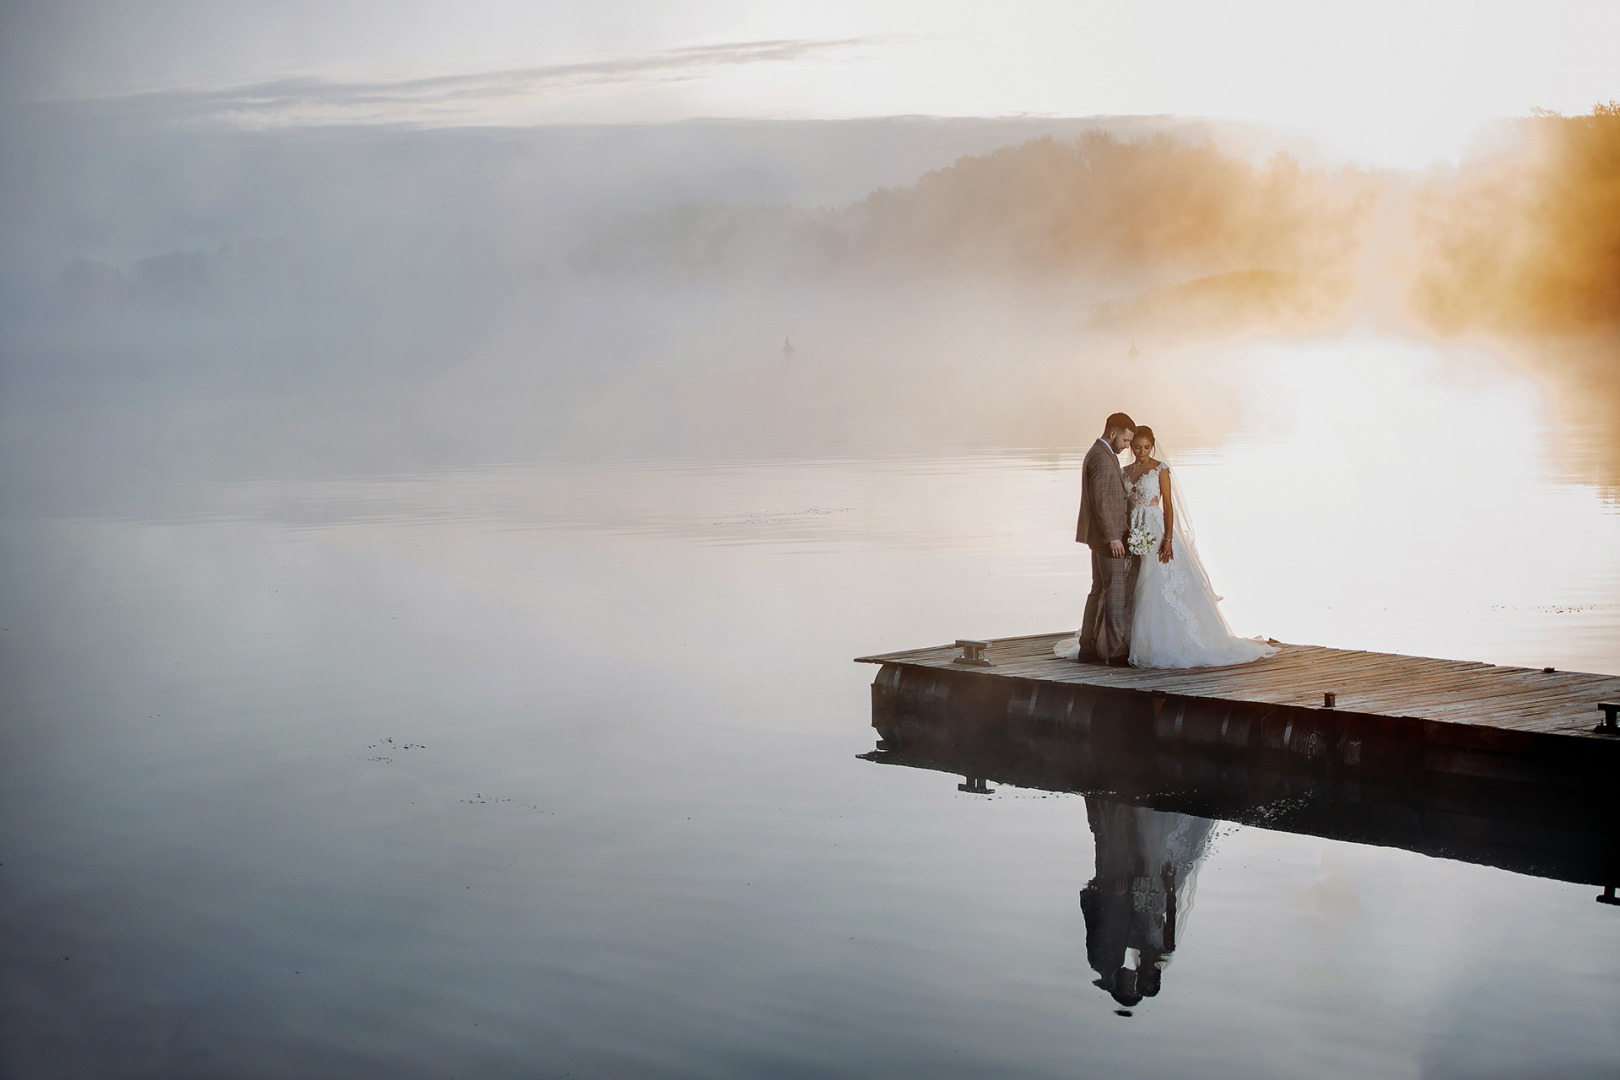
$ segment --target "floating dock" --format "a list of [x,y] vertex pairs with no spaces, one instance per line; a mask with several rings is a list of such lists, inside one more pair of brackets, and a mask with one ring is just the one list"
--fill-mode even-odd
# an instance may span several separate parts
[[920,740],[937,745],[959,739],[981,747],[987,738],[1028,736],[1058,731],[1139,746],[1144,742],[1217,754],[1277,756],[1339,774],[1445,774],[1497,780],[1594,785],[1620,791],[1620,727],[1615,726],[1620,677],[1278,643],[1276,655],[1249,664],[1201,669],[1137,669],[1078,663],[1053,656],[1053,644],[1067,634],[1047,634],[940,646],[857,658],[883,667],[873,685],[874,721],[885,748],[904,749]]

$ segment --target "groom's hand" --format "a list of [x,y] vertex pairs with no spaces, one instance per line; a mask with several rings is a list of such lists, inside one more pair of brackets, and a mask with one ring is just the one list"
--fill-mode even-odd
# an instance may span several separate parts
[[1125,544],[1119,540],[1115,540],[1110,543],[1110,549],[1111,557],[1116,558],[1124,558],[1126,554]]

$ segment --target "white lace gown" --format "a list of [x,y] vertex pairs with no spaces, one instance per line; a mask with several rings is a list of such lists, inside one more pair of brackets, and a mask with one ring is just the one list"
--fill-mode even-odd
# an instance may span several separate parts
[[[1174,558],[1168,563],[1160,562],[1156,540],[1152,551],[1140,559],[1131,635],[1130,664],[1146,668],[1178,668],[1237,665],[1272,655],[1276,650],[1262,639],[1237,637],[1218,608],[1219,596],[1215,594],[1192,542],[1176,527],[1172,545]],[[1164,535],[1164,516],[1160,501],[1160,474],[1169,472],[1169,466],[1162,462],[1126,486],[1131,529],[1144,525],[1158,539]]]

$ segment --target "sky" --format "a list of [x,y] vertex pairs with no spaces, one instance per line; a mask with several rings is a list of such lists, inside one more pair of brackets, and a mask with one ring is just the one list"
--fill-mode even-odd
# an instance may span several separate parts
[[768,3],[715,0],[513,2],[509,0],[146,0],[0,2],[0,93],[8,102],[146,95],[140,102],[171,117],[255,128],[364,123],[440,126],[595,122],[644,123],[700,117],[821,118],[903,115],[970,116],[1184,115],[1256,122],[1310,134],[1331,152],[1369,164],[1413,166],[1458,155],[1489,120],[1543,108],[1576,113],[1620,95],[1620,0],[1566,0],[1558,3],[1410,0],[1097,3],[1090,0],[1026,0],[991,4],[881,0]]

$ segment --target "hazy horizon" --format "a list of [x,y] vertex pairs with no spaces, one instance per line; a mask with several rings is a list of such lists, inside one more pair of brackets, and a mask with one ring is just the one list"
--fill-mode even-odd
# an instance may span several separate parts
[[[1589,316],[1527,309],[1525,326],[1497,325],[1513,307],[1468,285],[1474,308],[1451,298],[1435,212],[1520,161],[1555,161],[1537,129],[1509,128],[1464,166],[1413,173],[1300,162],[1286,137],[1260,128],[1171,118],[1068,122],[951,120],[719,121],[513,129],[312,128],[251,131],[177,125],[107,104],[28,106],[7,113],[6,201],[0,207],[0,320],[7,483],[14,490],[170,476],[369,471],[526,459],[535,455],[828,453],[959,445],[1073,446],[1131,383],[1130,348],[1145,354],[1173,400],[1229,398],[1202,359],[1273,340],[1431,338],[1440,351],[1558,372],[1591,369],[1612,333],[1601,273]],[[1168,412],[1174,426],[1218,428],[1239,416]],[[1572,398],[1600,420],[1617,412],[1613,392]],[[1543,183],[1584,183],[1556,162]]]

